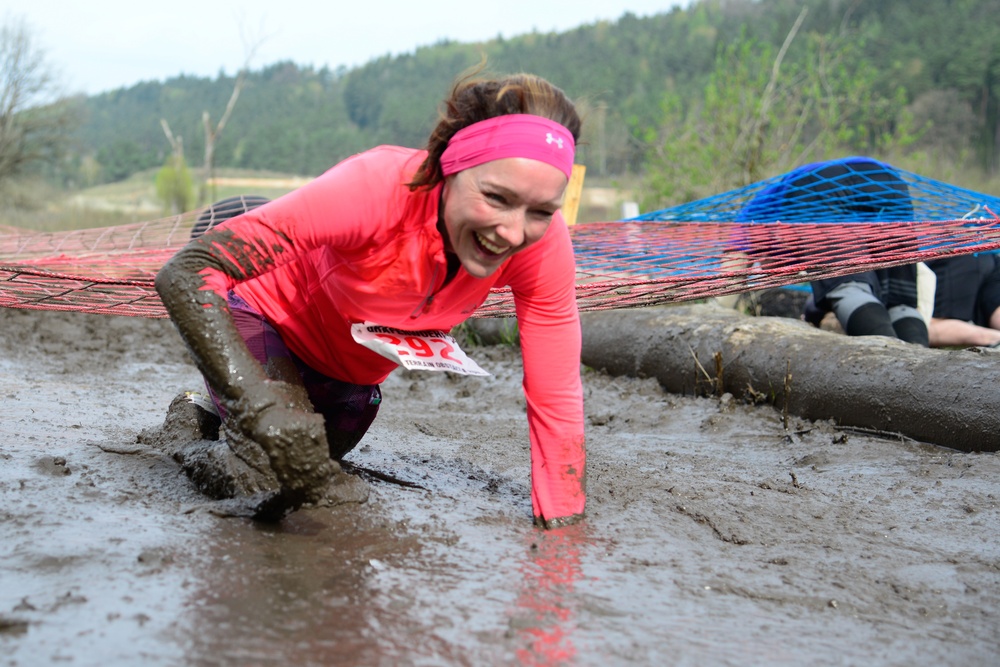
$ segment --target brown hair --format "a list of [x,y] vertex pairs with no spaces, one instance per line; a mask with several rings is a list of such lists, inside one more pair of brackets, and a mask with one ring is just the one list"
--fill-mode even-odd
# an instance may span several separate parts
[[531,114],[547,118],[566,127],[577,142],[580,138],[581,122],[573,104],[562,90],[537,75],[522,73],[492,78],[481,78],[474,73],[458,78],[449,95],[442,103],[439,122],[429,137],[427,147],[428,155],[408,185],[412,191],[421,188],[432,188],[444,180],[440,164],[441,156],[454,134],[465,127],[490,118],[512,114]]

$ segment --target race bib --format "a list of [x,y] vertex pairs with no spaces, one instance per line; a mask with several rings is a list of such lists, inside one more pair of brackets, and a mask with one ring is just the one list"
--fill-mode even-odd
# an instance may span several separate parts
[[355,341],[364,346],[408,369],[436,371],[446,371],[468,375],[485,376],[491,375],[461,350],[455,338],[440,330],[406,331],[367,322],[352,324],[352,335]]

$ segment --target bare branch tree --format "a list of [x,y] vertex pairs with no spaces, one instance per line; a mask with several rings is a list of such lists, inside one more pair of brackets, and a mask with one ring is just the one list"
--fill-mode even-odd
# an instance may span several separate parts
[[245,84],[250,64],[257,50],[263,42],[263,38],[258,38],[247,44],[247,40],[243,39],[245,46],[245,54],[244,62],[237,75],[232,92],[225,109],[217,124],[213,128],[209,111],[205,109],[202,114],[202,123],[205,135],[204,158],[202,178],[198,199],[201,206],[207,203],[209,198],[215,199],[215,166],[214,161],[217,142],[230,118]]
[[0,28],[0,183],[24,174],[34,166],[57,161],[64,152],[76,120],[72,100],[60,97],[55,75],[45,60],[44,52],[33,43],[29,29],[23,19],[8,19]]
[[190,207],[192,190],[189,171],[186,164],[184,156],[183,139],[181,135],[174,135],[166,119],[161,118],[160,123],[166,137],[171,146],[171,157],[157,175],[157,194],[172,213],[183,213]]
[[161,126],[171,147],[174,158],[183,160],[183,141],[180,135],[175,136],[172,131],[167,120],[163,118],[160,119]]
[[787,34],[773,62],[769,79],[761,95],[756,115],[745,120],[745,124],[741,127],[735,145],[743,151],[737,158],[744,172],[744,180],[748,183],[760,177],[761,155],[770,123],[772,109],[778,102],[777,90],[781,76],[781,67],[788,50],[798,32],[808,13],[808,7],[803,7],[792,27]]

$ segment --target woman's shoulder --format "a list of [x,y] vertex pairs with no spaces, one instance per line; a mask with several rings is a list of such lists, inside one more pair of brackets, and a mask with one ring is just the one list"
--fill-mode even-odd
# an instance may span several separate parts
[[340,199],[383,201],[389,198],[405,198],[408,191],[406,184],[411,181],[417,169],[426,156],[426,151],[398,146],[385,145],[372,148],[342,160],[315,179],[303,189],[317,194],[322,197],[333,196]]
[[380,145],[349,157],[336,165],[333,169],[348,167],[358,167],[374,169],[384,174],[388,170],[394,169],[415,173],[419,166],[427,156],[427,151],[420,149],[416,149],[392,145]]

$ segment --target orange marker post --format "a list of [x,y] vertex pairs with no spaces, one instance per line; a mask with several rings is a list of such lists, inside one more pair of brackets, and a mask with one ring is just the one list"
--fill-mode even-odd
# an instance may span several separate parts
[[586,168],[583,164],[573,164],[571,175],[566,190],[564,200],[562,207],[562,213],[567,225],[570,226],[575,225],[580,205],[582,194],[582,190]]

